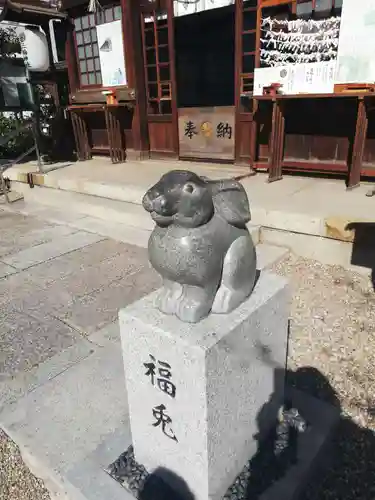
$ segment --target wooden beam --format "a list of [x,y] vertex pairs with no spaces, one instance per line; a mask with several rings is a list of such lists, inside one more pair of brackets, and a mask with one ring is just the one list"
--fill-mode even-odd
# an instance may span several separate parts
[[358,186],[360,182],[362,163],[365,144],[367,135],[368,121],[365,98],[360,98],[358,101],[358,106],[355,133],[352,150],[348,163],[348,177],[347,184],[348,190]]

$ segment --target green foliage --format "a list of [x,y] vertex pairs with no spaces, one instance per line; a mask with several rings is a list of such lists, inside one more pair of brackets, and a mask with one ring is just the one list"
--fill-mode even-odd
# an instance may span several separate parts
[[5,58],[14,57],[15,54],[21,52],[20,40],[16,32],[12,26],[6,25],[0,25],[0,57]]
[[[19,156],[34,144],[33,136],[30,128],[26,129],[23,129],[4,144],[0,146],[0,159],[11,159],[16,158]],[[25,123],[25,121],[14,113],[4,115],[4,113],[0,113],[0,144],[14,131]]]

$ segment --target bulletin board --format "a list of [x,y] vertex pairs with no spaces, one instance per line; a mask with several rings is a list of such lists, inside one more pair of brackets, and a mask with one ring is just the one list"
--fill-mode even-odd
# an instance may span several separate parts
[[332,93],[334,89],[338,47],[339,43],[340,17],[335,16],[323,19],[298,19],[294,20],[271,18],[262,18],[260,44],[260,67],[255,69],[254,82],[254,95],[262,95],[264,87],[279,82],[282,86],[280,90],[283,94],[316,93]]

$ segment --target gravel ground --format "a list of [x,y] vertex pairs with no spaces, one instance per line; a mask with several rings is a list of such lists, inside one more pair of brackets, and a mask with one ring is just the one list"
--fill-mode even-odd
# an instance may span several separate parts
[[[274,266],[274,272],[288,277],[294,288],[289,358],[290,382],[340,407],[342,411],[342,419],[336,436],[334,464],[324,474],[324,482],[316,482],[307,489],[305,500],[375,500],[375,371],[375,296],[369,279],[339,267],[323,265],[317,262],[291,256]],[[41,482],[34,478],[23,464],[16,446],[1,432],[0,437],[0,468],[1,500],[45,500],[49,497]]]
[[333,463],[324,472],[324,482],[315,481],[307,490],[305,498],[309,500],[375,500],[375,494],[375,297],[370,279],[337,266],[326,266],[314,261],[298,258],[292,255],[274,266],[273,271],[287,277],[293,286],[293,299],[289,359],[290,381],[301,388],[341,408],[342,418],[335,437]]
[[292,255],[274,266],[273,271],[289,278],[293,288],[293,297],[291,331],[289,354],[289,368],[294,370],[298,368],[311,366],[320,371],[335,392],[344,414],[360,426],[375,429],[375,297],[370,280],[362,275],[348,271],[338,266],[325,266],[315,261],[298,258]]
[[23,462],[18,447],[8,437],[4,432],[0,430],[0,500],[49,500],[50,497],[42,482],[33,476]]

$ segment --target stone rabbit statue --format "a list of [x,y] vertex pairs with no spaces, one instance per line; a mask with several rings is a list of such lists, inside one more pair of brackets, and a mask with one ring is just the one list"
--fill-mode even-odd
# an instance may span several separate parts
[[166,174],[153,187],[148,190],[143,199],[143,206],[150,214],[156,225],[149,239],[149,258],[152,265],[165,281],[157,296],[156,305],[163,313],[177,315],[183,322],[196,323],[211,312],[220,314],[229,312],[238,306],[251,294],[256,279],[256,250],[245,224],[251,219],[247,195],[241,184],[234,180],[211,181],[188,171],[175,170]]

